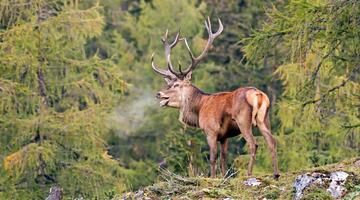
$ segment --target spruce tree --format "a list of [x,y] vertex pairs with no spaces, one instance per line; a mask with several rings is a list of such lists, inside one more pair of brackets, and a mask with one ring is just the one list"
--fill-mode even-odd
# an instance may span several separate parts
[[96,54],[90,57],[85,53],[85,45],[88,40],[101,35],[104,25],[104,19],[100,12],[101,8],[97,5],[86,9],[79,9],[77,1],[42,0],[22,1],[3,0],[0,5],[0,124],[0,199],[44,199],[51,185],[58,185],[62,187],[66,197],[73,198],[80,196],[87,198],[103,198],[110,191],[122,192],[126,189],[127,175],[132,172],[125,169],[107,153],[105,140],[109,132],[108,118],[115,105],[126,89],[126,84],[123,80],[121,70],[109,59],[101,59]]

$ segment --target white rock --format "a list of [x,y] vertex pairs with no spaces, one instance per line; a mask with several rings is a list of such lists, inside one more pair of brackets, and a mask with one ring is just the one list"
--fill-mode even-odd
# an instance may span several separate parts
[[349,175],[345,172],[341,171],[336,171],[338,172],[333,172],[329,174],[331,175],[320,173],[316,173],[299,175],[296,179],[294,185],[295,190],[295,194],[294,199],[297,200],[301,199],[303,196],[303,190],[307,187],[314,184],[320,186],[324,185],[324,183],[330,181],[329,187],[327,190],[331,195],[334,198],[338,198],[342,197],[345,193],[346,189],[343,185],[345,184],[346,180]]
[[346,180],[349,175],[348,173],[341,171],[336,171],[338,172],[334,172],[330,174],[330,178],[333,182],[334,180],[337,181],[346,181]]
[[294,199],[297,200],[301,199],[301,198],[303,195],[303,190],[317,179],[307,174],[303,174],[298,176],[297,177],[293,186],[295,189],[295,194]]
[[331,181],[327,190],[329,192],[330,192],[332,197],[334,198],[338,198],[342,197],[345,193],[346,192],[346,188],[342,185],[344,185],[347,178],[350,175],[345,172],[339,171],[338,172],[334,172],[330,174],[330,177]]
[[261,183],[258,179],[254,178],[250,178],[245,181],[244,182],[245,185],[250,186],[256,186],[261,185]]

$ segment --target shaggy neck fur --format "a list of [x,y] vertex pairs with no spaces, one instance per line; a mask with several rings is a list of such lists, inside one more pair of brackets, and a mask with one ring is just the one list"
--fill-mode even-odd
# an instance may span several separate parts
[[194,86],[192,86],[191,90],[186,95],[182,96],[181,100],[181,104],[180,111],[179,119],[183,124],[188,125],[194,127],[199,127],[199,112],[201,105],[201,100],[203,96],[208,95],[199,89]]

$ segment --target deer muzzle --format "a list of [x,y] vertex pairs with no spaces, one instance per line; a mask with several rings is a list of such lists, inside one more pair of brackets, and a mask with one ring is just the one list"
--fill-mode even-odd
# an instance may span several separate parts
[[162,107],[167,105],[169,101],[169,96],[167,96],[163,93],[162,92],[158,92],[156,95],[156,98],[162,101],[160,101],[160,106]]

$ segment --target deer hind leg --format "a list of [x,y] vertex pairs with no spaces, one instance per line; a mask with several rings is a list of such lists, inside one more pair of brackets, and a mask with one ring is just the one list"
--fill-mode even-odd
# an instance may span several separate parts
[[271,153],[272,158],[272,162],[274,170],[274,178],[277,179],[278,179],[280,175],[279,174],[277,158],[276,144],[276,140],[275,139],[271,133],[270,128],[270,123],[268,114],[267,113],[265,120],[265,122],[261,120],[258,120],[258,126],[260,131],[264,137],[268,147]]
[[216,174],[216,168],[217,150],[217,137],[216,137],[213,135],[207,135],[207,141],[210,148],[210,159],[211,171],[210,169],[211,178],[215,178]]
[[252,133],[252,129],[251,124],[250,122],[246,123],[239,119],[236,120],[236,121],[243,136],[247,143],[249,147],[250,159],[247,172],[247,175],[250,176],[252,175],[253,165],[254,165],[256,152],[258,146],[256,142],[255,138]]
[[225,139],[221,141],[220,140],[221,146],[221,166],[222,176],[225,177],[227,168],[226,164],[227,152],[228,145],[228,141],[229,140]]

